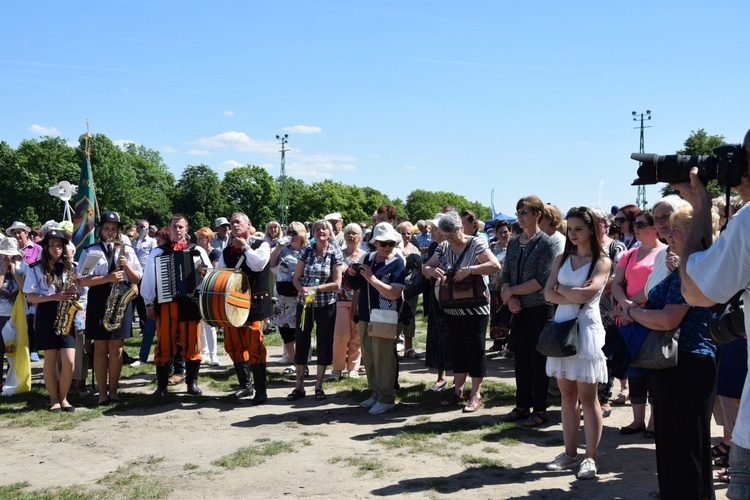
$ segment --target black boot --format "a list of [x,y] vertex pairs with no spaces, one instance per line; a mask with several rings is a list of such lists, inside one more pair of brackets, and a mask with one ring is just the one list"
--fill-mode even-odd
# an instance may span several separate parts
[[250,362],[246,361],[233,363],[235,367],[239,384],[239,388],[235,393],[236,398],[243,398],[253,396],[254,392],[253,384],[250,379]]
[[252,364],[252,370],[255,387],[255,396],[251,402],[252,405],[261,405],[267,402],[266,381],[266,364]]
[[186,361],[186,374],[187,394],[199,396],[202,395],[202,391],[200,389],[197,385],[197,381],[200,364],[200,360],[194,361]]
[[168,383],[170,366],[156,366],[156,372],[157,388],[152,395],[163,396],[168,395]]

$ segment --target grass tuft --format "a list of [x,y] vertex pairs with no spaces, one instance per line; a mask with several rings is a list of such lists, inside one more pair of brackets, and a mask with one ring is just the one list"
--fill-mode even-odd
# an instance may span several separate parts
[[292,443],[281,441],[272,441],[274,442],[265,443],[255,446],[244,447],[239,449],[233,453],[213,461],[212,464],[230,469],[234,469],[238,467],[253,467],[265,462],[265,458],[283,453],[290,453],[296,450]]

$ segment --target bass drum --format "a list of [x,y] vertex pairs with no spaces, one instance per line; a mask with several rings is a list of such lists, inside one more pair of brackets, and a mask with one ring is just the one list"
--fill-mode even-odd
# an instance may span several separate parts
[[240,327],[244,325],[248,318],[251,306],[250,287],[246,276],[240,272],[232,270],[209,270],[199,286],[200,298],[199,302],[201,315],[204,321],[210,325],[217,327],[231,326]]

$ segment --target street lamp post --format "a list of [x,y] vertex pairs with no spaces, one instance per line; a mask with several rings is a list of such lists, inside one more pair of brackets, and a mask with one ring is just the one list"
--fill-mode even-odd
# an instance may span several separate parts
[[276,139],[281,141],[281,162],[280,177],[279,177],[281,186],[280,203],[280,213],[281,225],[285,230],[287,227],[288,210],[287,189],[287,179],[285,169],[285,153],[287,150],[285,147],[287,143],[288,134],[282,135],[284,136],[276,135]]
[[[644,119],[651,121],[651,111],[646,109],[646,113],[639,113],[632,111],[632,120],[638,122],[640,119],[640,125],[635,129],[640,129],[640,144],[639,153],[645,153],[644,144],[644,128],[650,128],[650,126],[644,126]],[[636,200],[636,204],[641,210],[645,210],[647,205],[645,189],[645,185],[639,185]]]

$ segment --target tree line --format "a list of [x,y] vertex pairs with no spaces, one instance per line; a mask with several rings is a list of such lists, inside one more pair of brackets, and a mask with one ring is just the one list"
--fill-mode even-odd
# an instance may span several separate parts
[[[178,212],[186,215],[192,229],[213,225],[213,221],[220,216],[228,217],[235,212],[245,212],[258,230],[262,230],[267,223],[280,217],[281,184],[266,169],[251,164],[226,171],[222,179],[210,166],[203,164],[186,166],[178,180],[169,170],[159,152],[141,145],[128,144],[122,149],[103,134],[94,134],[90,142],[91,166],[99,212],[110,210],[119,212],[125,224],[145,219],[159,226],[167,224],[170,214]],[[84,156],[84,137],[79,137],[79,147],[71,147],[63,138],[46,136],[39,139],[25,139],[14,149],[2,140],[0,148],[0,227],[7,227],[18,219],[31,226],[38,226],[49,220],[61,220],[63,210],[61,201],[49,195],[49,188],[65,180],[77,185]],[[309,184],[287,176],[288,221],[313,221],[333,212],[341,213],[345,221],[369,223],[371,215],[383,204],[393,205],[400,215],[414,222],[420,219],[431,219],[446,204],[475,211],[480,219],[488,219],[492,216],[490,208],[454,193],[416,189],[403,200],[389,196],[375,189],[326,180]]]

